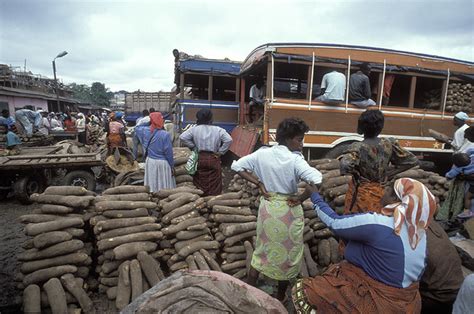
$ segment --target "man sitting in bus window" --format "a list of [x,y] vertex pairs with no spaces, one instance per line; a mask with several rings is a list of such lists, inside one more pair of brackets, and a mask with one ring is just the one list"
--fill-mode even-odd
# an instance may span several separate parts
[[325,74],[323,77],[321,84],[321,95],[315,99],[324,103],[333,104],[337,104],[343,102],[345,98],[346,78],[344,74],[335,70]]
[[360,68],[360,70],[350,76],[349,89],[349,99],[350,103],[362,108],[367,108],[367,107],[376,105],[376,103],[370,98],[371,94],[371,89],[370,84],[369,77],[371,70],[371,66],[367,63],[363,63]]
[[249,112],[250,122],[254,121],[253,120],[253,115],[255,110],[258,109],[262,110],[264,105],[264,100],[265,94],[264,89],[263,82],[260,78],[252,87],[251,85],[249,96],[250,100],[249,105]]

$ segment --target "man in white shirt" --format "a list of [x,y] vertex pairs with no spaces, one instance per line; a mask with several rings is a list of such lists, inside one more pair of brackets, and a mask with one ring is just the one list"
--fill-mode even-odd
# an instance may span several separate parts
[[264,98],[265,96],[263,82],[262,80],[258,80],[250,89],[249,96],[250,100],[249,105],[249,110],[250,122],[254,121],[253,120],[253,115],[255,110],[258,109],[263,109],[264,103]]
[[466,124],[467,120],[469,120],[469,116],[464,112],[458,112],[453,119],[453,124],[459,128],[454,132],[454,137],[451,143],[450,143],[455,153],[466,153],[468,149],[474,148],[474,144],[465,138],[464,134],[465,130],[469,128],[469,125]]
[[345,98],[346,78],[344,74],[335,70],[325,74],[323,77],[321,85],[321,95],[315,99],[324,103],[335,104],[343,102]]

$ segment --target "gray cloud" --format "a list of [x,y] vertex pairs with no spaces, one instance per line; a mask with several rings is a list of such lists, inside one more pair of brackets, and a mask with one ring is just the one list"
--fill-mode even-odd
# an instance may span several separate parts
[[235,60],[243,60],[252,49],[261,44],[269,42],[320,42],[354,44],[419,52],[473,61],[474,15],[473,2],[468,0],[440,1],[319,1],[170,1],[72,1],[1,0],[0,5],[0,62],[21,66],[26,58],[28,68],[35,73],[51,76],[51,61],[58,52],[66,50],[70,53],[57,61],[59,77],[66,82],[89,83],[100,80],[113,90],[123,89],[132,90],[140,89],[150,91],[171,89],[173,83],[173,61],[171,50],[175,48],[191,53],[213,58],[228,57]]

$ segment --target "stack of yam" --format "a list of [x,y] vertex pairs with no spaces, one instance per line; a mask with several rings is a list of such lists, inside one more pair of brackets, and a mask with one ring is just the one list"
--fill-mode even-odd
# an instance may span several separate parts
[[324,198],[325,200],[337,213],[342,214],[344,208],[345,196],[348,189],[348,185],[351,179],[351,175],[341,175],[339,161],[335,159],[321,159],[309,161],[309,164],[314,167],[322,173],[323,179],[320,188],[320,193]]
[[260,192],[258,188],[255,184],[248,181],[244,179],[237,174],[235,174],[233,178],[230,182],[228,187],[228,191],[232,192],[236,192],[243,191],[242,198],[250,201],[249,206],[256,215],[259,205]]
[[185,166],[191,154],[191,150],[187,148],[182,148],[174,147],[173,150],[174,166],[175,176],[177,187],[186,186],[194,187],[193,182],[193,177],[188,174],[185,168]]
[[243,196],[247,192],[242,191],[238,192],[230,192],[211,198],[207,203],[208,207],[213,210],[209,218],[215,224],[212,231],[215,236],[216,240],[220,242],[222,249],[220,254],[221,266],[222,271],[240,279],[246,276],[248,272],[254,248],[253,239],[256,235],[257,221],[257,217],[248,206],[253,202]]
[[[114,301],[118,310],[122,309],[127,305],[137,296],[148,289],[156,283],[156,276],[160,279],[164,278],[160,265],[154,257],[159,248],[158,243],[163,237],[162,228],[157,222],[157,218],[150,214],[157,208],[157,204],[151,200],[151,195],[147,186],[129,186],[125,185],[106,189],[101,196],[96,197],[94,206],[97,215],[90,219],[90,223],[93,228],[98,253],[96,271],[99,276],[99,292],[106,293],[109,300]],[[141,260],[145,260],[150,273],[155,273],[151,280],[143,268],[146,264]]]
[[442,204],[448,195],[448,191],[452,182],[441,176],[439,174],[421,169],[416,168],[397,174],[393,180],[405,177],[414,179],[424,184],[430,191],[435,197],[438,204]]
[[50,308],[53,313],[64,313],[73,308],[81,307],[84,312],[91,312],[93,305],[87,294],[90,279],[89,272],[92,261],[91,255],[93,250],[92,243],[88,242],[90,238],[85,225],[88,215],[86,211],[95,198],[94,193],[81,187],[69,186],[53,186],[47,188],[43,194],[33,194],[30,198],[38,204],[31,214],[20,216],[20,221],[25,224],[25,233],[31,238],[23,243],[24,252],[18,255],[18,260],[22,262],[20,269],[21,273],[19,277],[22,281],[20,285],[24,290],[23,300],[25,312],[39,312]]
[[471,84],[457,83],[449,83],[446,100],[446,111],[455,113],[461,111],[468,113],[472,113],[472,103],[473,89]]
[[161,221],[164,227],[162,230],[165,237],[160,243],[161,248],[160,255],[161,259],[166,262],[170,273],[187,269],[196,269],[205,270],[214,269],[217,264],[215,260],[217,252],[219,248],[219,243],[215,241],[210,231],[211,224],[207,218],[206,200],[201,197],[202,191],[191,187],[183,186],[175,189],[163,190],[157,193],[160,199],[159,204],[159,208],[161,215]]

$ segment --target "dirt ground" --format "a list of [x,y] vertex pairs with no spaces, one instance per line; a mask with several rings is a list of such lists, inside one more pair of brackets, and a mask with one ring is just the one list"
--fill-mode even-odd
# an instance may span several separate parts
[[26,206],[14,201],[0,202],[0,313],[15,311],[21,302],[20,296],[21,292],[16,287],[14,279],[15,275],[18,271],[19,263],[16,258],[17,254],[22,253],[21,243],[25,241],[26,237],[23,231],[23,225],[19,222],[18,217],[24,214],[30,213],[34,207],[33,205]]

